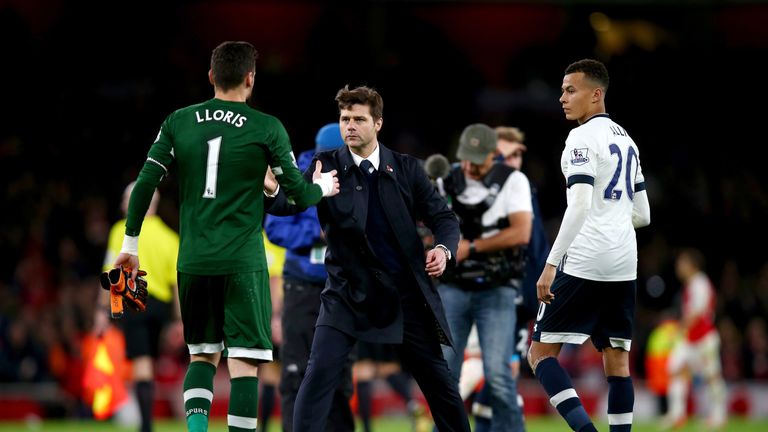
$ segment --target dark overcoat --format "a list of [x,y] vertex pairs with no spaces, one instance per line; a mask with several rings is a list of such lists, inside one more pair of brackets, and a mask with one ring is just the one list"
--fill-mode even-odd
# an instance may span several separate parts
[[[345,146],[335,150],[318,153],[315,159],[321,160],[323,173],[336,168],[340,186],[340,193],[317,204],[319,219],[328,244],[325,260],[328,278],[321,296],[321,306],[317,325],[328,325],[364,341],[380,343],[401,343],[403,335],[403,316],[397,284],[404,281],[395,280],[374,253],[366,233],[366,225],[368,206],[368,183],[360,169],[355,165],[350,150]],[[402,253],[405,268],[413,274],[410,282],[419,286],[408,288],[420,290],[425,300],[423,311],[443,344],[453,345],[441,300],[433,282],[425,270],[426,256],[422,240],[417,231],[417,221],[422,221],[434,234],[434,244],[446,245],[454,258],[460,235],[457,218],[429,180],[420,161],[413,157],[395,152],[379,144],[380,156],[378,190],[385,216],[395,235],[391,240]],[[275,199],[267,199],[266,208],[270,214],[283,214],[295,212],[281,191]],[[310,183],[315,165],[315,160],[304,175]],[[456,263],[453,257],[449,265]]]

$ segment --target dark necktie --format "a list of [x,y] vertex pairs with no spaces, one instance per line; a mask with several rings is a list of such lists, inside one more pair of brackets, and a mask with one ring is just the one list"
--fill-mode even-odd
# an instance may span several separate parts
[[380,178],[377,171],[369,160],[361,160],[359,167],[365,176],[368,186],[368,208],[365,229],[367,239],[378,261],[393,275],[403,275],[407,266],[402,252],[397,245],[395,234],[388,221],[379,194],[379,184]]
[[366,159],[362,160],[359,166],[365,175],[369,178],[375,173],[376,169],[375,169],[370,161]]

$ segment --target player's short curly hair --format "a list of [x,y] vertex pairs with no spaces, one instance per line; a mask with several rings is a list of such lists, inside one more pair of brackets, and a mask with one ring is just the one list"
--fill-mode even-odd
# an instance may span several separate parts
[[224,91],[230,90],[242,84],[247,74],[255,71],[255,64],[258,54],[254,47],[250,43],[242,41],[226,41],[217,46],[212,52],[211,61],[211,69],[213,73],[213,79],[216,87]]
[[383,99],[376,90],[365,86],[362,86],[351,89],[347,85],[338,91],[335,99],[338,103],[339,109],[350,109],[354,104],[367,105],[370,109],[370,113],[375,121],[383,117]]
[[605,90],[607,90],[609,83],[609,75],[607,69],[603,63],[597,60],[591,59],[583,59],[570,64],[565,70],[565,75],[573,73],[582,72],[589,79],[599,84]]

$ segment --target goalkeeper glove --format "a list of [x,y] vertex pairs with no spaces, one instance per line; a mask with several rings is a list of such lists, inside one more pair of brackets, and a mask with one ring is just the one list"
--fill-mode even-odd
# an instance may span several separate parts
[[[116,289],[112,289],[110,280],[109,276],[109,272],[103,272],[100,276],[100,282],[103,289],[110,291],[110,310],[112,319],[117,319],[122,318],[123,314],[123,302],[122,295],[118,293]],[[113,270],[119,270],[118,268]]]
[[123,317],[123,307],[127,306],[136,311],[141,312],[146,311],[147,294],[148,296],[147,282],[143,277],[148,273],[139,269],[135,281],[130,278],[132,270],[128,268],[114,268],[107,272],[103,272],[100,277],[100,281],[103,288],[110,291],[110,305],[112,318],[117,319]]

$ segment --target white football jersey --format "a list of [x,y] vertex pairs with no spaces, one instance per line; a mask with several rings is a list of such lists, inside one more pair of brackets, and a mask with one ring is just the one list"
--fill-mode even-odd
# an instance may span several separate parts
[[[559,268],[569,275],[596,281],[624,281],[637,279],[637,248],[635,230],[632,223],[634,193],[645,189],[638,148],[624,129],[609,118],[608,114],[598,114],[570,132],[561,159],[561,168],[569,187],[576,183],[591,183],[594,187],[591,207],[580,231],[561,260]],[[570,204],[571,190],[567,189],[567,198]]]
[[[464,190],[457,198],[461,203],[475,205],[487,199],[491,193],[495,193],[496,197],[492,205],[482,214],[482,223],[485,228],[497,225],[499,219],[505,218],[509,215],[518,212],[532,212],[532,202],[530,182],[526,175],[519,170],[515,170],[506,180],[499,191],[492,191],[481,182],[477,180],[466,178],[466,186]],[[489,238],[499,233],[498,229],[484,231],[481,238]]]

